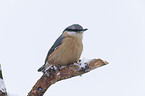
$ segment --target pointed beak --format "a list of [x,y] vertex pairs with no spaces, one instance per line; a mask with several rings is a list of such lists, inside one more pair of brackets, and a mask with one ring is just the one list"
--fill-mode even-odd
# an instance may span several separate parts
[[79,32],[83,32],[87,30],[89,29],[83,29]]
[[89,29],[84,29],[81,31],[85,31]]

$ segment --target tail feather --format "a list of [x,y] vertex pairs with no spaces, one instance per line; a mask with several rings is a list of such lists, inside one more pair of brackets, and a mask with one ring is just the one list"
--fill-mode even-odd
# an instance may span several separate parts
[[38,69],[38,72],[42,72],[45,68],[45,65],[44,65]]

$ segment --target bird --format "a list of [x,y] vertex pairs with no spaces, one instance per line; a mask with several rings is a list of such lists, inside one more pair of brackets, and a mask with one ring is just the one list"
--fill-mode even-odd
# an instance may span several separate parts
[[81,25],[77,24],[73,24],[71,25],[66,28],[65,29],[55,42],[48,52],[47,56],[46,57],[44,65],[38,69],[38,72],[42,72],[45,73],[48,68],[52,65],[56,67],[57,68],[59,68],[63,66],[67,66],[76,63],[74,62],[78,62],[83,50],[83,44],[82,42],[84,30],[85,31],[89,29],[85,28],[87,29],[83,29],[83,27]]

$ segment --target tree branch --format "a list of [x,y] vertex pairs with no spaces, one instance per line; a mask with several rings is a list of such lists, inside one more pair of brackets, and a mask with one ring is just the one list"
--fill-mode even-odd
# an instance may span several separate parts
[[51,71],[51,76],[49,71],[49,75],[47,71],[45,74],[42,75],[42,76],[36,83],[33,87],[31,91],[29,92],[27,96],[43,96],[43,95],[50,86],[55,83],[61,80],[70,78],[72,77],[81,75],[90,71],[97,68],[102,66],[108,64],[108,62],[104,62],[103,60],[99,59],[94,59],[92,60],[86,60],[88,61],[81,60],[77,63],[72,64],[72,65],[61,68],[59,71]]
[[0,66],[0,96],[7,96],[6,88],[4,82],[2,74],[1,63]]

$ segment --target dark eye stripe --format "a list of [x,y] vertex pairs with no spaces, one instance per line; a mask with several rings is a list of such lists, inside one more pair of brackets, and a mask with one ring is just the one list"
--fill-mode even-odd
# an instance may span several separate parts
[[74,32],[82,31],[86,31],[88,29],[66,29],[66,31],[76,31]]
[[65,29],[68,31],[82,31],[84,30],[72,29]]

